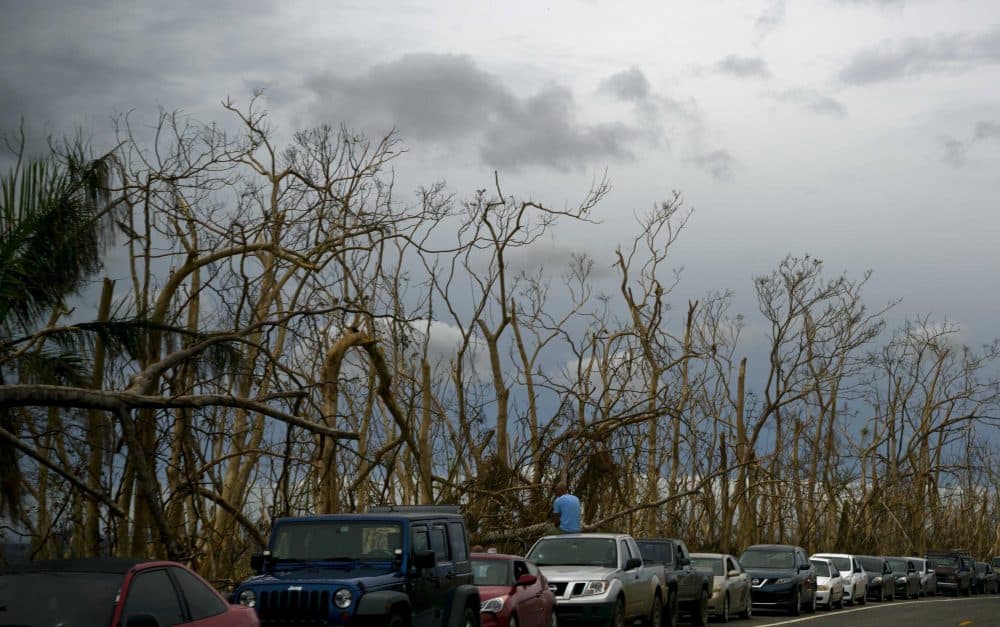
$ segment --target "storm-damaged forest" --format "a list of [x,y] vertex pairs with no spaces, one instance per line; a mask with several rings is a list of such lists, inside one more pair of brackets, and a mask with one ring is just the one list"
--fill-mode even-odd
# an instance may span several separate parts
[[[545,247],[608,220],[601,204],[613,181],[599,179],[576,200],[523,198],[487,169],[482,190],[459,190],[435,182],[416,192],[394,188],[394,160],[405,147],[396,136],[364,137],[340,126],[303,130],[288,143],[275,138],[259,101],[226,105],[222,126],[164,113],[152,140],[118,117],[116,148],[105,154],[63,142],[41,159],[25,154],[4,173],[0,219],[0,415],[3,540],[29,544],[32,557],[107,555],[161,556],[187,561],[216,583],[238,580],[277,516],[363,510],[375,504],[460,503],[476,542],[520,552],[543,532],[555,482],[564,478],[583,503],[585,528],[682,537],[698,549],[738,552],[751,543],[788,540],[814,550],[915,554],[932,547],[961,546],[981,556],[1000,553],[1000,467],[996,455],[1000,344],[968,346],[946,317],[891,318],[895,302],[866,295],[870,272],[831,273],[820,260],[793,250],[748,286],[700,286],[697,300],[676,295],[684,260],[674,252],[693,213],[679,192],[635,211],[630,236],[597,256],[577,255],[567,264],[540,264]],[[752,309],[736,310],[730,288],[754,294]]]

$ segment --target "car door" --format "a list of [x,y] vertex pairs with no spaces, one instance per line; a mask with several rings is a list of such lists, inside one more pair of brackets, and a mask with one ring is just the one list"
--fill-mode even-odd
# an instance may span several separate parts
[[[649,610],[643,606],[647,594],[644,588],[645,582],[642,578],[642,567],[622,572],[621,579],[625,593],[626,605],[626,616],[633,617]],[[624,569],[628,562],[633,556],[631,549],[625,539],[620,539],[618,543],[618,553],[619,567]]]
[[[749,583],[745,572],[732,556],[726,556],[724,565],[732,600],[733,606],[737,608],[744,608],[748,602],[749,590]],[[728,576],[731,571],[737,571],[737,575],[731,578]]]
[[126,624],[130,617],[140,614],[148,614],[153,616],[159,625],[166,627],[185,624],[187,619],[183,605],[172,580],[168,574],[166,568],[143,569],[132,577],[126,589],[122,615],[122,624]]
[[443,618],[443,612],[451,593],[459,584],[460,579],[456,574],[448,538],[447,525],[442,522],[431,523],[430,530],[431,549],[435,552],[436,565],[435,569],[438,585],[434,606],[436,620],[438,624]]
[[802,549],[796,549],[797,561],[797,569],[803,565],[807,566],[807,569],[798,571],[804,579],[803,582],[804,598],[814,597],[816,592],[816,574],[809,561],[808,557]]
[[542,597],[541,582],[537,580],[533,585],[518,585],[517,581],[523,575],[531,575],[527,563],[523,560],[514,560],[512,564],[513,572],[513,581],[515,586],[513,596],[514,606],[520,620],[519,624],[525,627],[543,627],[543,617],[544,611]]
[[410,546],[411,550],[408,572],[409,586],[408,592],[410,598],[412,617],[414,627],[431,627],[434,623],[433,610],[440,586],[435,568],[419,569],[414,565],[414,556],[419,553],[430,549],[430,530],[426,524],[414,524],[411,528]]

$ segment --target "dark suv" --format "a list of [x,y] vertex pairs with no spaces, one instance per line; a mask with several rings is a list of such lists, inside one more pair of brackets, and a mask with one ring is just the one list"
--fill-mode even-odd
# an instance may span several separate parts
[[970,593],[973,574],[971,564],[971,559],[957,551],[930,551],[925,556],[936,573],[938,589],[943,592],[955,595],[962,594],[968,596]]
[[258,574],[242,583],[233,593],[232,601],[255,608],[262,626],[284,625],[319,626],[363,623],[399,627],[478,627],[480,603],[478,591],[472,583],[472,571],[464,521],[454,506],[399,506],[373,509],[364,514],[343,514],[277,519],[265,552],[253,556],[251,565]]
[[789,545],[762,544],[750,546],[738,560],[751,579],[751,594],[753,606],[768,609],[786,609],[790,615],[800,615],[803,606],[809,614],[816,611],[816,574],[806,552],[800,547]]

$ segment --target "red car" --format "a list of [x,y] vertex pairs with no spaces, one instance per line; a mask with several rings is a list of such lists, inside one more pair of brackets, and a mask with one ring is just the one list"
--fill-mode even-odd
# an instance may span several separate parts
[[481,602],[480,613],[480,627],[557,627],[554,593],[549,589],[548,582],[535,565],[521,557],[508,555],[488,553],[472,553],[473,582],[478,588]]
[[259,627],[259,622],[253,609],[228,603],[215,589],[187,567],[175,562],[126,559],[76,559],[28,562],[0,569],[0,625],[29,625],[35,627],[71,626],[146,627],[168,627],[176,625],[199,627]]

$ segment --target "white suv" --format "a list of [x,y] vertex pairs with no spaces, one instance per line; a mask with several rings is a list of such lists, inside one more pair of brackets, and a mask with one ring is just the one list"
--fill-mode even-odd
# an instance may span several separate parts
[[855,601],[862,605],[866,603],[868,576],[854,555],[835,553],[818,553],[810,556],[810,558],[823,558],[831,560],[840,572],[844,582],[844,594],[843,599],[846,604],[853,605]]

